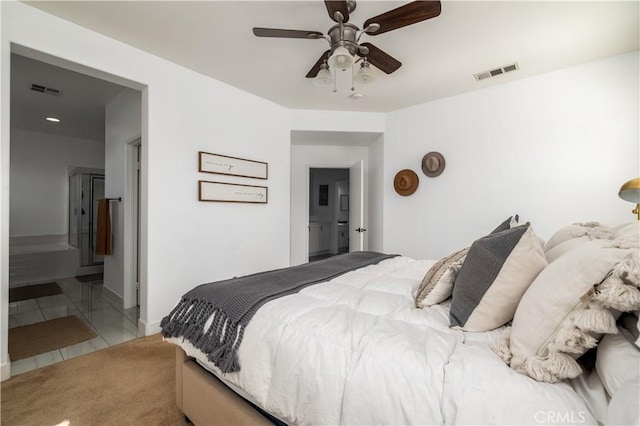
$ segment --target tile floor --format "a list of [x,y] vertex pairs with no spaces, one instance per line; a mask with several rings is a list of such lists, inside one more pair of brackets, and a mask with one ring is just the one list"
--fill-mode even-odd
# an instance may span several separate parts
[[89,324],[98,336],[92,339],[70,346],[21,360],[11,362],[11,376],[15,375],[124,342],[137,337],[137,328],[138,308],[123,310],[115,307],[102,297],[102,284],[81,283],[73,277],[56,280],[64,292],[63,294],[9,303],[9,328],[25,325],[70,315],[76,315]]

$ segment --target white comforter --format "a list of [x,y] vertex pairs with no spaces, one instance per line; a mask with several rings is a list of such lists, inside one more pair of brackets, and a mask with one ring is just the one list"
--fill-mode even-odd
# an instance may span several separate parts
[[197,350],[181,339],[171,339],[228,382],[241,388],[248,397],[267,411],[291,424],[367,424],[597,424],[585,404],[567,383],[552,384],[540,383],[511,371],[489,348],[500,334],[500,330],[483,333],[468,333],[448,328],[449,303],[426,309],[415,309],[415,293],[424,275],[433,262],[397,257],[344,275],[326,283],[310,286],[298,293],[269,302],[256,313],[246,330],[239,350],[240,372],[224,375]]

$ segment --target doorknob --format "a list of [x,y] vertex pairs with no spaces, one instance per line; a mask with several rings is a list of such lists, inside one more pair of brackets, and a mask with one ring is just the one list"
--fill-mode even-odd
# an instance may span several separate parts
[[358,228],[354,231],[360,232],[361,233],[366,231],[366,229],[362,228]]

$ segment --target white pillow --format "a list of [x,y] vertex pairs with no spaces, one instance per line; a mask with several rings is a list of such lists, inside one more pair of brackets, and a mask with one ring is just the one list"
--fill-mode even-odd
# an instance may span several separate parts
[[636,381],[627,381],[612,398],[609,404],[608,412],[607,425],[631,425],[635,426],[640,425],[640,404],[637,402],[640,401],[640,382]]
[[545,253],[563,242],[576,238],[587,236],[590,240],[597,239],[613,240],[616,236],[616,232],[614,229],[604,226],[597,222],[585,222],[583,223],[577,223],[563,227],[554,233],[544,246]]
[[640,381],[640,350],[629,342],[622,334],[609,334],[604,336],[597,348],[596,366],[596,370],[607,392],[611,396],[616,395],[620,388],[629,380]]
[[592,240],[588,236],[584,235],[584,236],[579,237],[568,240],[558,244],[553,247],[545,252],[546,259],[550,263],[556,260],[561,256],[569,252],[582,246]]

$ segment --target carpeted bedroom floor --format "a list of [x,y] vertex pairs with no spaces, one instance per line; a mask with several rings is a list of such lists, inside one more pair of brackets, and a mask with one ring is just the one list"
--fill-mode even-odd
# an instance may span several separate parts
[[160,334],[141,338],[59,363],[15,376],[1,384],[1,413],[2,425],[53,425],[64,424],[72,426],[85,425],[185,425],[184,417],[175,404],[174,382],[175,378],[175,346],[162,341]]

